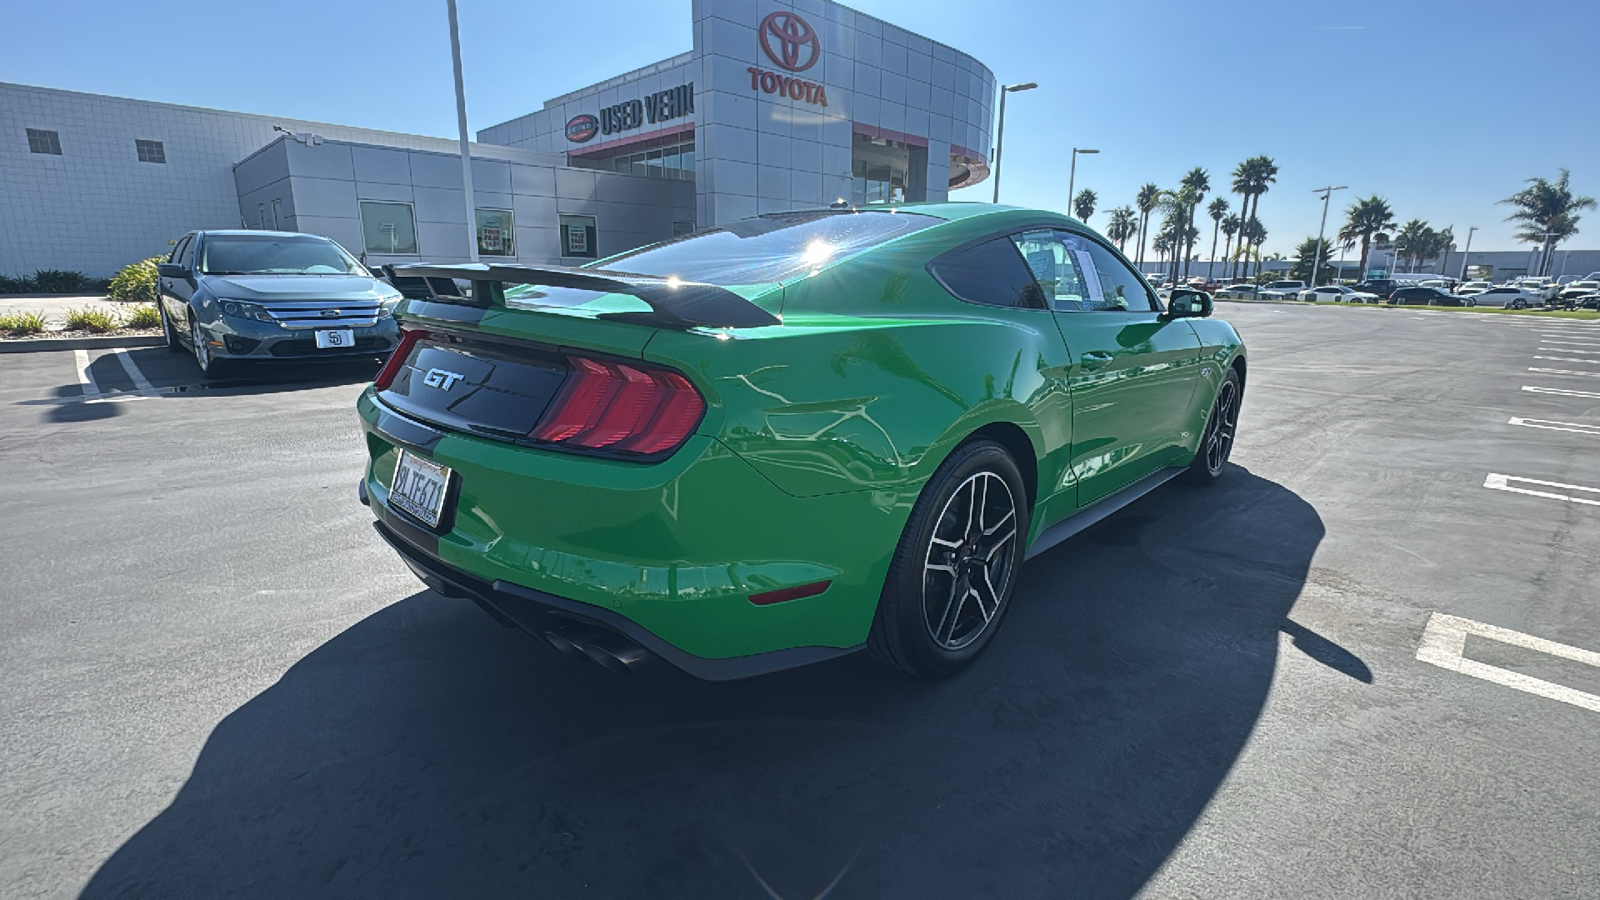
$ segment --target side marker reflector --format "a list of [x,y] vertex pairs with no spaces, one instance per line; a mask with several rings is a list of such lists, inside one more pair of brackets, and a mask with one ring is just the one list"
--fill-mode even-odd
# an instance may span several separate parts
[[750,595],[750,602],[756,605],[769,605],[792,600],[815,596],[824,592],[832,585],[830,580]]

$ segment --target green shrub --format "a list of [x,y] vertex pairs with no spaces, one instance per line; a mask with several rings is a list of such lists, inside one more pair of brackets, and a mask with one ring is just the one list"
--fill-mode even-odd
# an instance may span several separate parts
[[25,277],[14,278],[6,276],[0,276],[0,293],[33,293],[36,287],[31,278]]
[[0,331],[15,335],[23,335],[39,333],[45,330],[47,326],[47,319],[43,314],[35,312],[13,312],[0,315]]
[[152,305],[140,305],[133,308],[123,323],[125,327],[136,329],[148,329],[160,327],[161,323],[160,315],[156,307]]
[[135,262],[118,271],[109,283],[108,292],[110,299],[122,302],[135,302],[152,303],[157,300],[158,290],[157,264],[165,257],[156,257]]
[[100,333],[112,331],[119,326],[118,318],[108,311],[97,309],[68,309],[65,316],[65,325],[68,330],[79,330]]
[[88,290],[92,282],[83,273],[75,271],[50,269],[52,270],[36,270],[32,279],[36,290],[43,293],[76,293]]

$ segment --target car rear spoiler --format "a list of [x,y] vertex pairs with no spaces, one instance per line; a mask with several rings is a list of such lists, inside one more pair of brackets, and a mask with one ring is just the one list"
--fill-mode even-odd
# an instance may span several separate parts
[[[454,280],[470,281],[475,304],[503,305],[505,284],[521,284],[625,294],[638,298],[650,307],[650,311],[601,313],[596,317],[649,326],[682,330],[697,327],[746,328],[782,324],[778,317],[732,291],[715,285],[634,273],[573,267],[478,263],[450,265],[410,264],[387,267],[395,278],[415,278],[427,285],[433,298],[465,300],[454,288]],[[450,294],[440,291],[444,284],[450,284]]]

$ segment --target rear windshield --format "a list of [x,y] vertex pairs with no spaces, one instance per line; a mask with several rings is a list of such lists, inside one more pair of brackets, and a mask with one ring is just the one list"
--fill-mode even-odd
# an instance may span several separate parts
[[827,210],[768,215],[739,221],[620,256],[598,264],[600,268],[725,285],[781,282],[886,241],[938,224],[942,219],[919,214],[884,210],[872,211]]
[[366,274],[358,262],[332,241],[309,236],[302,237],[275,235],[212,235],[205,238],[199,268],[202,273],[216,275],[247,274]]

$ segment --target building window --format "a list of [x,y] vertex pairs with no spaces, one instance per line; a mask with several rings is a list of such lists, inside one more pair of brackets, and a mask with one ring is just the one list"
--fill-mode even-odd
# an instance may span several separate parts
[[695,180],[695,146],[692,136],[675,135],[631,143],[620,154],[599,158],[588,156],[574,156],[570,159],[572,166],[676,180]]
[[38,154],[62,155],[62,151],[58,132],[51,130],[42,130],[29,128],[25,130],[28,138],[30,152]]
[[597,258],[596,245],[596,219],[590,216],[564,215],[559,218],[563,257]]
[[672,233],[673,237],[678,237],[688,235],[693,233],[695,229],[693,221],[674,221],[672,224]]
[[360,208],[364,235],[365,251],[370,254],[414,254],[418,253],[413,210],[410,203],[360,201]]
[[271,218],[273,230],[280,230],[280,214],[282,199],[273,199],[271,206]]
[[513,232],[513,220],[511,211],[495,209],[476,209],[476,231],[479,255],[496,256],[515,256]]
[[165,164],[164,145],[161,141],[135,139],[138,162]]

